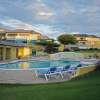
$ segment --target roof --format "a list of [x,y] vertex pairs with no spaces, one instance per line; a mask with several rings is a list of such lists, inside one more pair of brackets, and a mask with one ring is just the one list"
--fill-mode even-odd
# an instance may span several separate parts
[[21,29],[11,30],[0,28],[1,29],[0,33],[2,34],[11,33],[27,33],[25,34],[29,33],[34,34],[39,34],[41,36],[43,35],[39,32],[32,30],[27,30]]
[[83,34],[74,34],[74,36],[81,37],[89,37],[96,38],[100,38],[100,37],[96,36],[97,35],[93,35]]
[[49,39],[49,37],[45,35],[42,35],[42,39]]
[[0,28],[0,32],[4,32],[9,30],[8,29]]
[[40,34],[40,33],[33,30],[27,30],[21,29],[17,29],[15,30],[9,30],[5,32],[8,33],[19,33],[17,32],[22,33],[29,33]]

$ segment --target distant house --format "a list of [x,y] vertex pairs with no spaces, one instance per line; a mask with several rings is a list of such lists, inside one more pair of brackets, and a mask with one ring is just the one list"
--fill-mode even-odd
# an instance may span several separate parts
[[76,34],[74,35],[78,41],[78,47],[83,49],[96,48],[100,49],[100,37],[98,37],[94,35],[80,34]]
[[0,41],[0,60],[9,60],[19,58],[17,59],[27,57],[31,55],[32,53],[32,47],[28,45],[21,44],[9,43],[2,41]]

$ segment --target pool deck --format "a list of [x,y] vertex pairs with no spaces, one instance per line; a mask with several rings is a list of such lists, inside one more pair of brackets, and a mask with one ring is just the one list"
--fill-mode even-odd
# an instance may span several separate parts
[[[37,77],[36,72],[35,74],[35,70],[7,70],[1,69],[0,72],[0,84],[38,84],[51,83],[62,82],[70,80],[72,77],[70,75],[66,74],[64,74],[64,78],[62,79],[60,75],[61,74],[56,75],[52,77],[47,81],[44,76],[40,77]],[[79,68],[76,73],[75,77],[81,75],[85,74],[91,71],[95,70],[95,66],[88,66],[90,67],[86,66],[88,67]]]
[[47,82],[44,76],[44,78],[40,78],[38,77],[37,79],[37,77],[33,70],[0,70],[0,81],[1,85],[3,83],[7,84],[5,83],[14,84],[34,84],[47,83],[62,82],[68,80],[69,80],[67,76],[67,78],[65,77],[62,79],[59,75],[57,79],[53,78],[52,78],[48,81]]

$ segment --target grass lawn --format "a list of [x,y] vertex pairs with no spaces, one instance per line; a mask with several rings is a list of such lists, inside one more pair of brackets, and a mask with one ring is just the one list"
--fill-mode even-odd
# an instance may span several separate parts
[[0,100],[100,100],[100,72],[94,72],[90,73],[77,79],[74,79],[68,82],[58,83],[50,84],[46,84],[30,85],[17,85],[19,84],[13,85],[0,85]]

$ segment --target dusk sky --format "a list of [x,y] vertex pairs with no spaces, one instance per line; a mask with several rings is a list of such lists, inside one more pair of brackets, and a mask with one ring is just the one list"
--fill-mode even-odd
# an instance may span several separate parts
[[62,33],[70,33],[77,32],[82,33],[95,34],[100,36],[100,0],[0,0],[0,26],[1,28],[5,28],[16,29],[14,28],[21,29],[31,29],[39,31],[46,35],[50,36],[51,37],[56,37]]

